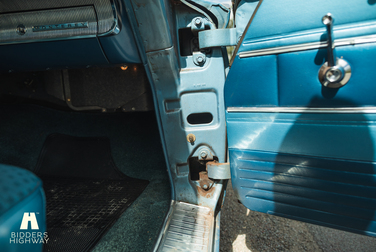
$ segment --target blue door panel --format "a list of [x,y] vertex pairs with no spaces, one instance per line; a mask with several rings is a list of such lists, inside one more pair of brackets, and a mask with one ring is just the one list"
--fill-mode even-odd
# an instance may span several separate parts
[[[314,0],[310,1],[292,0],[280,0],[266,1],[264,0],[256,14],[245,36],[239,52],[260,49],[267,47],[281,46],[287,43],[291,44],[313,42],[319,40],[317,34],[325,36],[321,39],[326,39],[325,32],[325,26],[323,26],[321,19],[326,13],[331,13],[334,18],[334,38],[342,38],[352,36],[360,36],[368,34],[375,34],[375,25],[376,5],[369,0]],[[305,39],[300,38],[303,34]]]
[[[227,107],[236,107],[259,106],[278,106],[278,94],[277,57],[274,55],[270,56],[249,58],[239,61],[235,61],[232,67],[233,70],[229,72],[226,83],[232,83],[225,86],[225,101]],[[269,69],[267,73],[263,73],[265,69]]]
[[[271,33],[268,37],[254,38],[245,38],[245,39],[239,50],[240,52],[254,50],[258,50],[267,48],[271,48],[281,46],[288,46],[298,44],[321,41],[325,41],[327,38],[326,29],[320,21],[320,20],[316,18],[316,23],[315,27],[320,27],[318,28],[313,28],[308,30],[304,30],[271,35]],[[337,19],[335,19],[335,24],[333,30],[334,37],[337,39],[342,39],[350,37],[367,36],[376,34],[376,21],[374,20],[361,22],[342,24],[338,24]],[[287,26],[282,26],[278,24],[274,24],[280,27],[280,31]],[[327,12],[323,11],[320,15],[322,16]],[[253,22],[252,24],[253,28],[255,26]],[[307,20],[303,21],[307,23]]]
[[[282,203],[270,201],[262,199],[254,198],[249,198],[248,202],[243,204],[250,209],[253,210],[263,212],[259,209],[267,209],[266,213],[283,217],[311,223],[343,230],[370,236],[375,236],[376,225],[374,221],[364,220],[357,218],[353,218],[325,212],[314,210],[307,208],[297,207]],[[257,209],[253,209],[249,206],[257,206]]]
[[322,107],[340,107],[371,106],[375,105],[375,100],[376,87],[375,83],[376,77],[376,71],[372,70],[376,67],[376,43],[338,47],[336,49],[338,57],[342,57],[348,61],[352,68],[352,75],[348,83],[343,87],[339,89],[335,89],[325,88],[320,84],[318,76],[319,69],[326,60],[327,53],[326,49],[314,50],[273,55],[236,59],[228,76],[227,83],[232,83],[225,86],[225,99],[227,107],[262,107],[285,106]]
[[376,71],[371,70],[371,66],[376,67],[375,59],[376,57],[376,43],[371,43],[348,46],[336,47],[337,57],[342,57],[349,63],[352,68],[352,75],[349,81],[344,87],[337,89],[323,88],[319,81],[318,73],[321,66],[326,60],[326,49],[282,54],[278,55],[277,59],[278,65],[278,82],[280,102],[280,106],[330,107],[341,107],[370,106],[375,105],[375,100],[376,87],[375,83],[376,77]]
[[229,149],[252,150],[258,150],[276,153],[286,153],[304,156],[308,156],[370,162],[374,162],[376,146],[375,142],[376,138],[376,114],[304,114],[282,113],[243,113],[227,112],[227,121],[228,143]]
[[[350,228],[354,232],[375,235],[376,186],[375,163],[369,162],[346,161],[346,172],[340,173],[341,164],[345,161],[333,159],[329,160],[332,167],[326,165],[328,159],[307,157],[296,155],[258,151],[253,151],[230,149],[230,162],[232,170],[232,183],[235,191],[242,203],[248,208],[252,210],[278,215],[319,224],[327,223],[328,225],[347,230]],[[354,180],[348,180],[352,176],[359,178]],[[365,173],[359,173],[359,169]]]
[[[326,183],[332,181],[340,183],[353,184],[355,185],[360,184],[364,187],[370,187],[374,186],[373,177],[374,179],[374,174],[364,173],[366,174],[359,173],[357,170],[353,172],[345,172],[341,170],[337,169],[337,170],[326,169],[319,167],[314,167],[300,166],[296,169],[289,164],[279,163],[277,164],[273,162],[266,161],[246,160],[242,159],[236,164],[242,167],[242,173],[246,174],[257,171],[262,175],[270,176],[270,174],[274,175],[283,176],[287,176],[293,178],[299,178],[309,177],[315,179],[322,180],[321,183]],[[371,190],[374,192],[372,187],[366,190]],[[286,168],[289,171],[286,174]]]
[[[292,0],[262,1],[237,51],[225,84],[225,96],[229,159],[232,176],[232,184],[238,198],[247,208],[253,210],[363,234],[376,236],[376,113],[362,111],[347,113],[336,111],[321,113],[319,109],[355,108],[376,107],[376,5],[366,0],[335,0],[331,1],[321,0],[308,1]],[[330,89],[322,86],[318,77],[319,69],[327,60],[327,49],[321,45],[327,40],[327,31],[321,20],[329,11],[334,18],[334,39],[355,39],[353,37],[368,36],[366,42],[337,45],[335,49],[337,57],[345,59],[350,65],[352,70],[350,81],[344,86],[338,89]],[[274,50],[283,46],[300,46],[305,43],[315,43],[320,46],[305,47],[296,51]],[[314,112],[309,112],[308,108],[319,108]],[[265,113],[264,107],[268,107],[269,111]],[[282,108],[289,108],[288,112]]]

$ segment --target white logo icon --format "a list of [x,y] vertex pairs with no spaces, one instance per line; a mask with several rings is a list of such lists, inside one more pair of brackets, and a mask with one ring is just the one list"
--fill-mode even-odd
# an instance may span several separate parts
[[30,221],[31,225],[31,229],[35,230],[39,228],[36,217],[35,213],[31,212],[30,213],[26,212],[25,212],[23,216],[22,222],[20,228],[22,230],[27,230],[28,228],[28,224]]

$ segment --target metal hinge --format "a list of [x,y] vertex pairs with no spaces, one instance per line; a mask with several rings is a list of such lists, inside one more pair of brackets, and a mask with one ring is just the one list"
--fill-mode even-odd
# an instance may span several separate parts
[[214,29],[201,31],[198,33],[199,41],[199,45],[200,49],[203,49],[215,47],[230,46],[234,46],[237,44],[236,29],[237,28],[229,28],[225,29]]
[[236,32],[236,28],[232,28],[216,29],[214,25],[209,20],[199,17],[195,17],[191,22],[191,30],[193,34],[198,34],[199,44],[199,49],[206,49],[216,47],[228,46],[232,46],[236,45],[237,41]]
[[222,180],[231,179],[230,164],[228,163],[219,163],[215,161],[211,162],[208,162],[206,165],[208,177],[211,179]]

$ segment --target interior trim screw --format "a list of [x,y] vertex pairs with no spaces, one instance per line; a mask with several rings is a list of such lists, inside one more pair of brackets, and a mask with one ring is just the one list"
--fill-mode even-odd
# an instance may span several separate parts
[[24,35],[25,34],[27,30],[25,26],[23,24],[19,24],[21,25],[18,25],[16,30],[19,35]]

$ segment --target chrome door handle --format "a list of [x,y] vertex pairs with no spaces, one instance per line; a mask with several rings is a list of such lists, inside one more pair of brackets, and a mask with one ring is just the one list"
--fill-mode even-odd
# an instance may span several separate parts
[[327,31],[327,38],[328,48],[327,53],[328,51],[328,66],[330,67],[334,66],[336,62],[335,61],[336,57],[335,56],[334,46],[333,39],[333,19],[330,13],[327,13],[322,19],[323,24],[326,25]]
[[319,71],[319,79],[322,85],[329,88],[339,88],[347,84],[351,76],[351,68],[348,62],[341,58],[337,58],[334,50],[335,46],[333,36],[333,26],[334,20],[331,14],[327,13],[322,19],[323,24],[326,25],[327,31],[327,38],[328,36],[327,42],[328,46],[327,51],[327,61],[321,67]]

